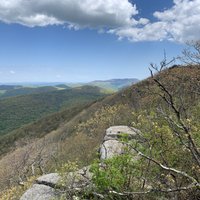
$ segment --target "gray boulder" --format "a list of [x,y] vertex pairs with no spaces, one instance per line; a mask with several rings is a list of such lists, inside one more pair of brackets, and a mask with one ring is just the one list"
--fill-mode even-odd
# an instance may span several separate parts
[[47,174],[42,176],[37,179],[35,184],[28,190],[24,193],[24,195],[19,199],[22,200],[51,200],[57,197],[58,197],[59,192],[56,189],[58,183],[61,177],[56,173],[50,173],[52,174]]
[[106,134],[104,138],[104,141],[100,148],[100,159],[103,160],[111,158],[114,156],[119,155],[124,153],[124,150],[126,146],[120,141],[120,137],[121,138],[123,134],[126,134],[129,139],[136,139],[139,135],[140,131],[136,129],[131,127],[125,126],[112,126],[106,130]]
[[55,189],[46,185],[38,184],[34,184],[30,189],[26,191],[20,199],[21,200],[51,200],[57,197],[57,193]]
[[104,141],[111,140],[118,140],[121,136],[123,134],[128,134],[126,135],[130,138],[128,139],[136,139],[136,137],[140,132],[139,130],[132,127],[124,126],[112,126],[106,130],[106,134],[104,138]]

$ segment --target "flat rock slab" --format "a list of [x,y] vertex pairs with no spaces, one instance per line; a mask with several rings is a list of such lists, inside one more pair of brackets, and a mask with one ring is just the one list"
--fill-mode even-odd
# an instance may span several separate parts
[[140,131],[132,127],[124,126],[112,126],[106,130],[106,134],[104,138],[104,141],[109,140],[114,140],[112,139],[118,140],[122,134],[127,134],[127,135],[130,139],[134,139],[138,134],[139,132]]
[[21,200],[51,200],[57,197],[56,190],[50,187],[45,185],[35,184],[30,188],[30,189],[26,191],[20,199]]

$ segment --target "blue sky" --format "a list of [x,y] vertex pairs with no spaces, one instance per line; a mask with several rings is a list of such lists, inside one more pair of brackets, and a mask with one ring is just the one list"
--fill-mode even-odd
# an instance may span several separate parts
[[[54,1],[44,0],[44,5],[27,4],[19,5],[24,1],[14,0],[6,0],[8,3],[0,3],[0,83],[15,82],[85,82],[100,79],[102,80],[114,78],[128,78],[133,77],[141,79],[149,76],[148,66],[150,62],[158,63],[163,58],[164,48],[169,58],[179,55],[184,47],[184,41],[191,39],[198,39],[195,31],[191,38],[187,38],[187,34],[193,30],[174,29],[181,26],[182,20],[177,20],[175,25],[172,17],[180,7],[184,9],[190,1],[186,0],[135,0],[131,1],[125,0],[99,0],[99,5],[95,5],[95,0],[89,0],[90,4],[85,6],[83,1],[77,0],[73,6],[76,10],[69,10],[70,0],[57,0],[53,5],[49,3]],[[199,16],[197,16],[193,29],[199,21]],[[186,9],[184,17],[188,17],[188,9]],[[190,9],[196,13],[194,8],[196,4]],[[183,14],[176,13],[181,18]],[[191,21],[187,23],[191,26]],[[189,15],[193,16],[192,11]],[[169,25],[170,29],[166,30]],[[66,6],[66,10],[62,7]],[[7,11],[5,14],[3,10]]]

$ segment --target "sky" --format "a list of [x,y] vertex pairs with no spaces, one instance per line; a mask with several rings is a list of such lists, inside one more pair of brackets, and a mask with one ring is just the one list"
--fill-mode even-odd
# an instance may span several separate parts
[[149,76],[149,72],[148,68],[151,63],[158,63],[162,60],[165,50],[168,60],[181,54],[186,42],[199,39],[200,27],[200,0],[72,0],[0,0],[0,83],[27,82],[86,82],[94,80],[103,80],[115,78],[134,78],[143,79]]

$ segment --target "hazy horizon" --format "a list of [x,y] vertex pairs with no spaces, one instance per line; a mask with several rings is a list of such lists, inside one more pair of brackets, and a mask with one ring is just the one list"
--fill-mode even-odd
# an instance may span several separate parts
[[54,84],[52,85],[57,84],[81,84],[88,83],[96,81],[98,82],[99,81],[99,82],[102,81],[119,80],[132,79],[137,79],[138,81],[141,79],[138,79],[134,77],[135,78],[114,78],[102,80],[93,80],[89,81],[81,82],[75,82],[77,81],[71,82],[65,81],[57,82],[51,81],[53,82],[44,82],[46,81],[35,82],[29,81],[31,82],[0,82],[0,85],[21,85],[19,84],[23,85],[27,85],[31,84],[38,85],[43,84],[41,85],[50,84]]

